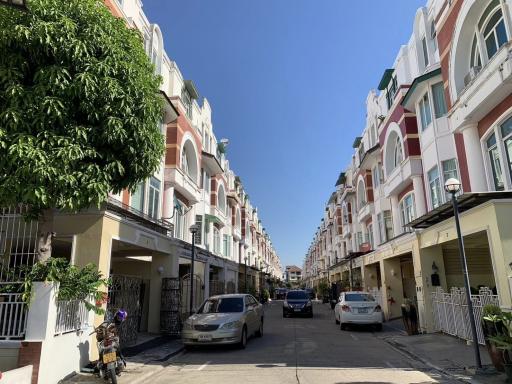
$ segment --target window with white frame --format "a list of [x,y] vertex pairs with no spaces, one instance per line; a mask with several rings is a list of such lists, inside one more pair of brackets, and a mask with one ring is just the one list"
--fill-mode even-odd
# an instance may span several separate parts
[[396,135],[393,151],[393,170],[397,167],[402,163],[403,159],[403,154],[402,145],[400,137]]
[[427,44],[426,36],[424,36],[421,40],[422,51],[423,55],[423,62],[425,67],[427,67],[429,64],[429,60]]
[[220,233],[218,228],[214,227],[213,236],[214,234],[214,247],[213,252],[216,254],[220,254]]
[[185,240],[186,230],[187,226],[186,205],[175,197],[174,202],[174,227],[175,237],[182,240]]
[[430,26],[430,36],[432,40],[434,49],[434,52],[438,50],[437,41],[437,35],[434,21],[431,21]]
[[223,234],[223,255],[227,258],[231,257],[230,256],[230,236],[225,234],[224,236]]
[[498,144],[499,144],[496,138],[496,133],[492,133],[486,141],[489,162],[492,173],[493,188],[497,191],[501,191],[505,189],[504,179],[503,174],[500,155],[499,153]]
[[[450,159],[443,161],[442,160],[443,179],[444,181],[443,185],[445,184],[448,179],[453,178],[458,180],[459,179],[457,167],[457,162],[455,158],[451,159]],[[446,200],[449,200],[451,195],[447,192],[445,192]],[[463,193],[462,192],[462,185],[461,187],[461,191],[460,189],[459,194]]]
[[366,195],[365,186],[363,180],[360,180],[358,184],[357,192],[358,200],[358,205],[359,209],[360,209],[366,205]]
[[386,96],[387,104],[388,109],[390,109],[393,104],[396,95],[398,91],[398,86],[397,79],[396,75],[393,75],[391,79],[387,88]]
[[491,130],[492,133],[488,136],[485,142],[488,154],[488,162],[492,179],[492,188],[497,191],[501,191],[505,189],[512,189],[512,117],[510,117],[502,123]]
[[379,230],[380,244],[384,243],[392,239],[394,235],[393,230],[392,217],[390,209],[377,214],[377,218]]
[[145,182],[140,182],[137,186],[135,190],[131,195],[130,202],[130,206],[135,209],[141,212],[144,212],[145,192]]
[[208,194],[210,194],[211,190],[211,177],[208,172],[209,171],[203,170],[203,187],[204,191]]
[[377,131],[376,126],[375,124],[371,124],[370,129],[370,147],[372,147],[377,144]]
[[148,215],[154,219],[157,219],[159,214],[160,191],[161,183],[159,180],[154,177],[151,177],[149,187],[149,192],[148,211]]
[[441,182],[438,167],[436,166],[429,171],[428,172],[428,178],[430,195],[431,203],[433,209],[441,205],[442,201]]
[[372,172],[372,177],[373,187],[374,189],[378,187],[380,184],[380,175],[379,166],[377,165],[373,167]]
[[358,251],[363,243],[363,235],[361,231],[358,231],[356,235],[356,247]]
[[372,249],[376,248],[374,246],[373,227],[373,224],[369,224],[367,228],[368,234],[368,241],[371,247],[371,249]]
[[218,193],[217,200],[218,198],[217,205],[218,206],[220,211],[224,214],[226,214],[226,197],[224,188],[222,184],[221,183],[218,190]]
[[442,82],[432,85],[432,92],[435,118],[439,118],[445,116],[447,113],[447,108],[445,99],[444,86]]
[[415,218],[414,199],[414,195],[413,193],[409,193],[402,199],[399,206],[400,206],[400,210],[402,226],[404,226],[404,227],[411,222]]
[[432,121],[432,117],[428,92],[426,92],[421,99],[419,103],[419,107],[421,126],[422,130],[425,130],[430,125]]
[[193,100],[190,94],[187,89],[183,87],[181,95],[181,98],[185,108],[187,117],[191,120],[192,118],[192,108]]

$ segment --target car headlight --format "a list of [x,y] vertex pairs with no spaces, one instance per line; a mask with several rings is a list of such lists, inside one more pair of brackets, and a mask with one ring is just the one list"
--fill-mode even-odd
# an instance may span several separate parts
[[223,325],[222,325],[221,329],[237,329],[241,327],[242,323],[239,321],[234,321],[232,322],[226,323]]
[[284,307],[288,307],[289,305],[287,301],[284,301],[283,304]]
[[183,325],[183,330],[191,330],[193,329],[192,324],[193,323],[189,321],[185,321]]
[[308,307],[312,306],[312,302],[310,301],[309,300],[306,304],[307,308]]

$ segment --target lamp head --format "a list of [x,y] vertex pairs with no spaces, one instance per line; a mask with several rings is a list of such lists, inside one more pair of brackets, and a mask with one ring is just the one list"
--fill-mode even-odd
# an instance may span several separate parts
[[191,225],[189,229],[192,234],[196,234],[197,233],[199,228],[198,227],[195,223],[194,225]]
[[454,178],[449,178],[445,183],[445,191],[450,193],[455,194],[459,192],[461,187],[461,185],[460,181]]

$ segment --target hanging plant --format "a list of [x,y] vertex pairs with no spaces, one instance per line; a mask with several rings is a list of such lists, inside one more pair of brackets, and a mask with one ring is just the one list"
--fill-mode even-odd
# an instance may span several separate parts
[[226,152],[226,147],[224,143],[221,142],[217,144],[217,149],[220,154],[225,154]]

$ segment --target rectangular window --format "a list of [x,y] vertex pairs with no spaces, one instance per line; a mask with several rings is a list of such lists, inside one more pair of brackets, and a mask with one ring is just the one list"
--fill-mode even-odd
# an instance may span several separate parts
[[386,96],[388,109],[390,109],[394,101],[398,88],[396,75],[394,76],[393,76],[390,82],[390,85],[388,86]]
[[369,224],[367,228],[368,234],[368,242],[370,243],[371,249],[372,249],[376,248],[374,246],[373,229],[373,224]]
[[359,231],[358,233],[357,231],[356,242],[356,247],[358,251],[363,243],[363,235],[361,231]]
[[438,167],[436,166],[428,172],[428,177],[430,193],[432,208],[435,208],[442,204],[441,185]]
[[364,146],[362,143],[358,150],[359,158],[359,163],[361,163],[364,157],[365,152],[364,147]]
[[373,168],[372,172],[373,188],[377,188],[380,184],[380,176],[379,167],[378,165]]
[[404,227],[408,224],[413,220],[415,215],[414,210],[414,196],[412,193],[403,198],[400,204],[400,208],[401,214],[402,224]]
[[230,255],[230,250],[229,237],[228,235],[224,235],[223,238],[223,254],[225,257],[229,257]]
[[220,234],[218,229],[216,228],[214,228],[214,253],[219,254],[220,252]]
[[433,85],[432,88],[433,100],[435,117],[438,118],[445,116],[447,113],[447,109],[445,99],[444,87],[442,81]]
[[421,43],[422,41],[422,47],[424,63],[424,64],[426,68],[429,64],[428,52],[427,45],[426,37],[423,37]]
[[141,212],[141,213],[144,212],[145,189],[145,184],[146,183],[142,182],[137,185],[137,186],[134,192],[132,193],[130,201],[130,206],[135,209]]
[[207,171],[205,169],[203,172],[203,188],[206,193],[209,194],[211,190],[211,178]]
[[174,203],[174,217],[175,233],[175,237],[184,240],[184,229],[186,226],[185,214],[184,216],[185,209],[185,205],[181,202],[175,198]]
[[148,215],[154,219],[157,219],[159,214],[160,189],[160,181],[152,176],[150,180],[149,191],[148,214]]
[[196,215],[196,221],[195,223],[198,229],[196,234],[195,237],[195,243],[198,244],[202,244],[203,224],[203,216],[201,215]]
[[[448,179],[452,178],[459,179],[456,160],[455,158],[444,161],[442,161],[443,177],[443,182],[445,183]],[[447,202],[451,199],[451,195],[449,193],[445,192]],[[461,194],[462,192],[462,188],[461,186],[461,191],[458,193]]]
[[422,130],[424,130],[431,124],[432,120],[429,97],[428,96],[428,92],[424,94],[424,95],[420,101],[419,105],[420,113],[421,126]]
[[502,138],[504,142],[505,152],[506,153],[509,172],[512,178],[512,118],[507,119],[500,127],[501,131]]
[[494,132],[487,141],[487,149],[492,171],[494,187],[496,191],[500,191],[504,190],[504,185],[503,174],[501,165],[500,158],[497,146],[496,137]]

